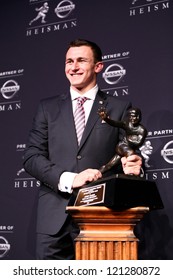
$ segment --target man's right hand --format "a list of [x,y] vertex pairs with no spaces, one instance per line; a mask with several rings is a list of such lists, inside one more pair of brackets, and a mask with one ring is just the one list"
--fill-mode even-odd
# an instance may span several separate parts
[[95,169],[87,169],[83,171],[76,175],[73,182],[72,188],[78,188],[88,183],[88,182],[92,182],[97,180],[101,178],[102,177],[102,173],[99,170]]

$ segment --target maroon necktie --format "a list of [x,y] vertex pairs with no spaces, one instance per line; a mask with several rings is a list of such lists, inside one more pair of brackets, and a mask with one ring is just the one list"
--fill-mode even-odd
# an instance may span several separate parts
[[74,113],[74,118],[76,130],[77,137],[78,141],[78,144],[79,146],[82,136],[85,126],[85,113],[83,105],[84,103],[87,99],[86,97],[78,97],[77,100],[77,105],[76,109]]

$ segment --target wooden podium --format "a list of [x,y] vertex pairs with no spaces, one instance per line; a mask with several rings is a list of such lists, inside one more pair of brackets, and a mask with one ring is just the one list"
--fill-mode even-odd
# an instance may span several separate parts
[[76,260],[134,260],[138,259],[138,240],[134,234],[134,227],[143,218],[145,214],[151,210],[163,208],[163,204],[155,182],[148,181],[134,176],[129,176],[121,174],[101,179],[78,190],[77,195],[74,195],[66,209],[78,225],[80,230],[79,234],[75,240],[76,254]]
[[69,212],[78,225],[80,229],[80,233],[75,240],[76,256],[76,260],[134,260],[138,259],[138,240],[134,234],[134,227],[143,217],[150,209],[147,207],[137,207],[119,211],[108,208],[104,206],[89,206],[85,207],[77,206],[67,206],[67,212]]

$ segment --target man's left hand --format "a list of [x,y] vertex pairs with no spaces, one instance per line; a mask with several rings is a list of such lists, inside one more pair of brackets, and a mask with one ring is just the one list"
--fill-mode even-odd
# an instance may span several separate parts
[[122,157],[121,160],[124,173],[127,174],[140,175],[140,173],[142,165],[142,158],[140,156],[136,155],[132,155],[127,157]]

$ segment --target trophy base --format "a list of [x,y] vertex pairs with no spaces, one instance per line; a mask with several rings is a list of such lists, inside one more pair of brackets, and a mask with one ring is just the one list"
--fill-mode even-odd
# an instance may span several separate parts
[[159,193],[155,182],[147,180],[138,176],[121,174],[117,174],[112,176],[103,178],[79,188],[76,196],[72,196],[72,198],[69,203],[70,206],[91,206],[100,205],[119,210],[126,209],[134,207],[143,206],[149,207],[151,209],[161,209],[164,207]]

